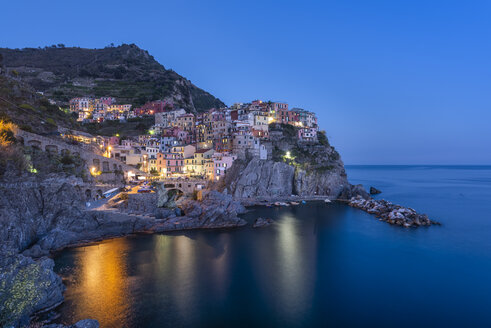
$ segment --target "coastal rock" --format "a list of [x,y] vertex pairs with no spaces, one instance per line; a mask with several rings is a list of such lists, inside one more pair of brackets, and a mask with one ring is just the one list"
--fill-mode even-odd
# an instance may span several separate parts
[[363,210],[378,217],[381,220],[391,224],[407,227],[414,227],[436,225],[440,225],[440,223],[435,221],[430,220],[426,214],[420,214],[411,208],[407,208],[397,205],[385,200],[364,199],[360,196],[352,198],[349,202],[350,206]]
[[64,287],[60,277],[53,272],[54,263],[53,260],[45,257],[35,261],[31,258],[20,254],[16,254],[14,249],[7,250],[4,246],[0,260],[0,317],[2,325],[9,326],[26,325],[29,321],[30,316],[34,313],[43,312],[50,310],[59,305],[63,300],[63,295]]
[[274,221],[270,218],[264,218],[260,217],[256,219],[253,225],[254,228],[263,227],[265,227],[271,225],[273,222]]
[[242,199],[261,197],[277,198],[278,197],[288,197],[293,194],[301,196],[326,195],[331,198],[337,198],[345,189],[350,188],[342,165],[328,170],[316,170],[308,171],[301,169],[297,169],[293,166],[282,162],[276,162],[269,160],[252,159],[248,162],[242,161],[235,163],[227,174],[225,183],[224,192],[231,195],[235,198]]
[[21,253],[25,256],[34,258],[38,258],[49,255],[49,251],[46,250],[41,248],[38,244],[36,244],[30,248]]
[[77,220],[84,216],[85,203],[81,191],[68,181],[61,178],[57,181],[48,180],[29,182],[23,182],[6,185],[0,185],[0,219],[0,244],[9,244],[14,248],[22,251],[55,229],[70,226],[84,227],[83,221]]
[[188,200],[181,205],[184,215],[190,218],[195,218],[200,227],[205,227],[209,228],[216,225],[221,226],[241,226],[246,224],[245,221],[237,217],[237,215],[245,212],[245,208],[238,201],[234,201],[230,195],[226,195],[217,191],[203,191],[202,201]]
[[162,208],[177,208],[176,201],[178,197],[178,196],[174,189],[174,191],[170,191],[166,189],[163,183],[160,183],[156,185],[157,191],[157,207]]
[[331,198],[337,198],[339,194],[341,194],[343,190],[349,186],[346,176],[344,173],[344,168],[340,167],[333,167],[331,170],[319,171],[315,170],[307,172],[307,171],[298,168],[295,173],[294,188],[296,194],[301,196],[318,195],[325,195]]
[[354,197],[359,197],[363,199],[368,199],[372,198],[370,196],[361,184],[357,184],[359,185],[350,185],[346,186],[338,197],[340,199],[345,200],[349,200]]
[[380,190],[372,186],[371,186],[369,191],[370,195],[373,195],[383,193]]
[[248,162],[240,161],[233,165],[227,174],[226,179],[226,192],[236,198],[248,198],[260,196],[288,196],[292,194],[293,190],[293,182],[295,167],[279,162],[275,162],[267,160],[262,160],[255,158]]

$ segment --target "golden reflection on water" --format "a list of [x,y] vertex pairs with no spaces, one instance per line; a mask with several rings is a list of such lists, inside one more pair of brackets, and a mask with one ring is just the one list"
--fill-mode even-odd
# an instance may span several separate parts
[[301,237],[299,234],[298,223],[292,213],[283,215],[282,220],[278,227],[277,252],[279,264],[278,271],[278,281],[279,285],[278,292],[280,296],[278,299],[282,302],[282,307],[285,311],[284,316],[292,318],[301,318],[304,313],[308,310],[308,305],[310,304],[313,290],[313,283],[305,279],[306,273],[310,268],[306,259],[312,256],[315,251],[315,246],[316,240],[314,236],[311,238]]
[[127,240],[123,238],[112,240],[108,242],[82,248],[77,255],[77,267],[79,271],[76,291],[78,295],[69,295],[71,299],[75,299],[73,306],[74,312],[74,316],[81,318],[89,315],[98,319],[102,327],[124,327],[127,320],[130,314],[131,305],[128,296],[127,251],[128,247]]

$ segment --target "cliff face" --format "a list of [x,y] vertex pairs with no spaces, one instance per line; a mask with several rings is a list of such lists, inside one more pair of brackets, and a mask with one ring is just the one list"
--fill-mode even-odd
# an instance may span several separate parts
[[330,198],[350,197],[353,189],[348,181],[343,162],[334,147],[330,146],[324,135],[320,135],[319,142],[300,142],[296,137],[296,131],[294,127],[290,126],[271,124],[270,129],[270,137],[271,143],[267,145],[271,150],[270,159],[266,160],[255,159],[236,161],[232,167],[227,173],[223,188],[230,194],[237,198],[268,197],[277,197],[295,195],[303,196],[324,195]]
[[294,183],[295,168],[284,163],[255,159],[248,162],[241,161],[234,164],[226,176],[226,189],[228,193],[237,198],[241,198],[273,196],[287,196],[291,195],[294,189]]
[[125,44],[115,47],[108,47],[101,49],[87,49],[75,47],[57,47],[14,49],[0,48],[0,53],[3,57],[3,64],[9,73],[18,76],[31,85],[38,91],[44,92],[48,97],[57,101],[61,104],[66,104],[70,98],[88,95],[93,95],[97,97],[108,96],[116,97],[119,101],[139,105],[152,100],[165,99],[173,102],[177,105],[190,111],[199,111],[211,108],[225,106],[222,102],[207,92],[197,87],[188,80],[172,70],[167,69],[159,63],[146,51],[133,44],[129,45]]
[[270,197],[277,197],[295,195],[303,196],[324,195],[330,198],[337,198],[345,191],[351,188],[343,168],[334,169],[322,172],[308,171],[284,163],[267,160],[253,159],[249,161],[242,161],[235,163],[231,169],[227,174],[225,190],[235,198]]

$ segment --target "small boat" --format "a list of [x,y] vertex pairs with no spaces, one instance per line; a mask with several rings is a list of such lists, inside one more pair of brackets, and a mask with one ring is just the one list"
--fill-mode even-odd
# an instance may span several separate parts
[[299,203],[294,201],[291,201],[290,204],[293,205],[299,205]]
[[324,201],[326,203],[331,203],[331,199],[330,201],[327,197]]
[[306,204],[306,201],[304,200],[302,200],[302,204]]
[[282,204],[279,202],[275,202],[274,204],[275,206],[279,206]]

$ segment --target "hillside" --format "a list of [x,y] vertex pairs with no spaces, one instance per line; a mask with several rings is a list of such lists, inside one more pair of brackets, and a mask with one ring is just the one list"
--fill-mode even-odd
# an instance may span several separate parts
[[26,84],[18,80],[5,75],[0,74],[0,120],[7,121],[11,121],[18,125],[21,129],[34,132],[40,134],[48,134],[57,130],[57,126],[62,126],[66,128],[71,128],[79,130],[82,129],[73,116],[59,109],[59,107],[50,103],[46,98],[35,92],[33,88]]
[[0,53],[3,57],[3,64],[10,74],[21,78],[28,83],[37,91],[44,92],[47,97],[56,101],[60,105],[66,105],[70,98],[87,95],[98,97],[107,96],[112,96],[122,103],[130,103],[136,106],[140,105],[148,101],[162,99],[172,101],[175,105],[191,111],[202,111],[214,107],[221,107],[225,104],[207,92],[195,86],[188,80],[172,70],[168,70],[154,59],[149,53],[133,44],[129,45],[124,44],[116,47],[108,47],[101,49],[87,49],[75,47],[55,47],[14,49],[0,48]]

